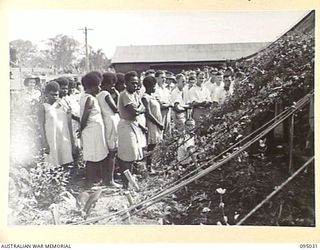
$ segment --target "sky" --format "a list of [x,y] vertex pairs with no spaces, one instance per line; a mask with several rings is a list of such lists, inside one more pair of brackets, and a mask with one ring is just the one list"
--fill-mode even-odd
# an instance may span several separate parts
[[278,38],[300,20],[309,11],[227,11],[214,12],[210,11],[198,11],[192,12],[188,11],[96,11],[66,10],[14,10],[9,13],[9,41],[17,39],[30,40],[41,48],[44,44],[42,41],[60,34],[64,34],[72,37],[84,45],[84,33],[80,29],[87,27],[94,30],[88,31],[88,44],[96,50],[101,48],[109,59],[113,56],[116,46],[143,45],[182,44],[199,44],[245,42],[271,42]]

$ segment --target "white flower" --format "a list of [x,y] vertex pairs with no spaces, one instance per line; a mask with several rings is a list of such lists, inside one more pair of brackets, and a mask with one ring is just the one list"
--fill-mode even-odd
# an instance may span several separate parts
[[239,134],[236,138],[236,140],[238,140],[244,136]]
[[227,216],[223,216],[225,223],[229,222],[228,221],[228,217]]
[[215,190],[217,191],[216,192],[220,194],[225,194],[226,190],[226,189],[219,188]]
[[211,209],[207,207],[204,207],[202,211],[202,213],[206,213],[211,211]]
[[224,208],[224,203],[222,202],[219,203],[219,208]]
[[237,220],[240,215],[236,212],[234,216],[234,220]]

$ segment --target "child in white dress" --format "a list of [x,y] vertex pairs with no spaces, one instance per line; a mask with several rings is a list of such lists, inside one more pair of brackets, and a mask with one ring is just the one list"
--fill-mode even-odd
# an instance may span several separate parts
[[111,92],[114,87],[117,80],[115,73],[108,72],[103,74],[103,79],[101,85],[102,91],[97,95],[97,99],[99,103],[101,109],[105,130],[105,139],[109,152],[106,165],[102,169],[102,175],[105,179],[104,181],[106,185],[115,187],[119,187],[121,186],[114,182],[115,155],[117,151],[118,145],[118,136],[117,127],[120,120],[117,105],[112,97]]
[[105,130],[100,107],[98,101],[95,97],[100,91],[100,85],[102,77],[98,77],[96,73],[91,72],[82,77],[82,83],[84,87],[85,91],[80,99],[80,127],[79,132],[81,136],[83,149],[83,160],[86,161],[86,167],[87,175],[86,181],[87,187],[91,187],[91,186],[101,171],[101,168],[106,165],[106,159],[109,152],[105,139]]
[[[144,104],[146,111],[146,124],[148,129],[147,138],[148,148],[148,152],[152,151],[156,146],[158,144],[162,141],[163,136],[162,132],[164,128],[162,121],[161,108],[160,104],[156,98],[151,95],[155,92],[156,82],[156,78],[152,76],[148,76],[143,79],[143,84],[145,88],[145,92],[142,97],[142,103]],[[151,172],[153,172],[151,165],[152,161],[150,154],[147,158],[147,169]]]
[[40,131],[42,146],[46,155],[46,160],[53,165],[60,165],[62,166],[73,163],[72,150],[73,146],[74,148],[72,137],[72,131],[69,125],[68,119],[69,115],[63,106],[59,102],[59,92],[60,88],[58,83],[54,81],[47,83],[45,88],[46,102],[41,106],[39,111],[40,127]]

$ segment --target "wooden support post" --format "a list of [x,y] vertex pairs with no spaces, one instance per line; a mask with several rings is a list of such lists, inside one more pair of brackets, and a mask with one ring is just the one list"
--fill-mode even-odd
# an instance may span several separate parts
[[[279,139],[283,139],[284,137],[284,126],[282,122],[281,124],[280,124],[276,127],[274,129],[274,137]],[[283,110],[283,108],[282,101],[280,101],[275,103],[275,116],[279,115]],[[277,119],[274,121],[276,122],[279,120]]]
[[132,206],[134,203],[133,199],[129,191],[128,191],[124,192],[124,193],[128,201],[130,206]]
[[290,119],[289,136],[289,174],[292,174],[293,156],[293,145],[294,129],[294,118],[295,114],[292,114]]

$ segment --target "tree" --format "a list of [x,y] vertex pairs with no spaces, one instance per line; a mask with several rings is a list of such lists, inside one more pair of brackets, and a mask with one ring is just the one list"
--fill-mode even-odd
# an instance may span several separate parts
[[37,51],[37,46],[33,45],[31,41],[19,39],[10,42],[10,61],[15,63],[16,65],[19,61],[21,66],[30,67],[30,64],[33,58],[33,57]]
[[[108,70],[107,69],[110,65],[111,64],[111,60],[107,58],[102,49],[98,49],[96,52],[90,45],[89,48],[89,66],[90,70],[95,70],[103,72]],[[75,67],[81,71],[84,72],[86,71],[86,66],[85,57],[83,57],[79,59],[76,64]]]
[[110,64],[110,61],[106,56],[102,50],[103,49],[98,49],[97,51],[91,50],[90,51],[89,57],[90,67],[91,70],[106,71]]
[[69,68],[76,58],[76,54],[78,50],[80,43],[76,40],[69,36],[60,34],[61,35],[58,35],[53,38],[49,38],[46,44],[50,47],[49,51],[49,55],[52,62],[55,67],[59,70],[63,70],[63,71]]

